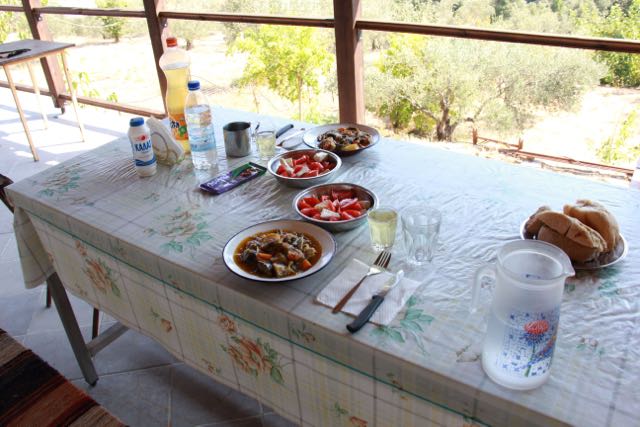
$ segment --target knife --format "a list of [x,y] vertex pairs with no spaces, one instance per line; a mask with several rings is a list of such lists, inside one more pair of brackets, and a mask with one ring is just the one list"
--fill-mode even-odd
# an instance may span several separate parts
[[288,131],[288,130],[293,128],[295,126],[292,124],[288,124],[284,126],[277,131],[276,130],[275,137],[276,139],[281,136]]
[[356,319],[346,326],[349,332],[354,333],[356,332],[364,326],[384,300],[385,296],[401,281],[404,275],[403,270],[400,270],[395,276],[388,281],[378,293],[373,296],[371,301],[359,314]]
[[[301,128],[301,129],[290,134],[283,138],[282,140],[278,141],[276,145],[285,148],[290,148],[289,145],[291,144],[284,144],[292,139],[298,137],[306,131],[305,128]],[[294,142],[295,146],[299,145],[302,141],[298,142]]]

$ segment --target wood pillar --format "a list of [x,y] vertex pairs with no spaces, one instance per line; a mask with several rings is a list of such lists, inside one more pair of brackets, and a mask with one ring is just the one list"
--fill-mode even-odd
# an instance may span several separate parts
[[[57,59],[57,55],[51,55],[40,59],[49,90],[55,107],[63,109],[65,101],[59,97],[64,91],[64,84],[62,76],[62,71]],[[26,18],[32,34],[33,38],[39,40],[52,41],[52,36],[43,17],[34,11],[34,8],[42,7],[40,0],[22,0],[23,7]]]
[[340,122],[364,123],[364,92],[363,69],[363,52],[360,32],[355,25],[361,14],[361,0],[333,0],[334,10],[336,54],[338,86]]
[[165,40],[168,35],[168,30],[167,19],[159,17],[159,12],[163,11],[164,7],[164,0],[143,0],[149,34],[155,61],[155,64],[161,91],[165,112],[167,112],[165,97],[167,86],[166,79],[162,70],[159,65],[159,60],[164,52]]

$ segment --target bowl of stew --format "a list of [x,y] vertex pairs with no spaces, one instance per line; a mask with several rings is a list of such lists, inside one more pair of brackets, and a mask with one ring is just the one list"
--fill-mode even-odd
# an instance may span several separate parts
[[274,220],[253,225],[237,233],[228,241],[223,250],[223,261],[230,270],[237,275],[247,279],[264,282],[280,282],[298,279],[312,275],[327,265],[333,257],[337,248],[335,240],[329,232],[313,224],[297,220]]

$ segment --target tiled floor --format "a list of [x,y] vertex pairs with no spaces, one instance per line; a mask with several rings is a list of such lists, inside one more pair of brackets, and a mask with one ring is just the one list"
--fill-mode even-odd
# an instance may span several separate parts
[[[97,355],[94,360],[100,379],[94,388],[84,382],[63,330],[55,308],[46,309],[44,287],[26,291],[23,285],[10,212],[0,204],[0,317],[0,327],[38,354],[126,423],[132,426],[217,426],[250,427],[292,426],[292,424],[255,400],[216,382],[178,361],[154,341],[130,330]],[[9,90],[0,88],[0,172],[16,181],[22,179],[85,151],[124,135],[127,129],[130,115],[92,108],[82,108],[81,113],[87,132],[87,143],[81,142],[71,106],[61,117],[48,99],[44,99],[49,119],[49,129],[45,131],[34,94],[22,93],[18,94],[28,116],[29,125],[41,158],[40,162],[34,163]],[[69,297],[85,338],[90,338],[92,308],[79,299]],[[106,328],[114,321],[107,316],[101,315],[101,329]]]

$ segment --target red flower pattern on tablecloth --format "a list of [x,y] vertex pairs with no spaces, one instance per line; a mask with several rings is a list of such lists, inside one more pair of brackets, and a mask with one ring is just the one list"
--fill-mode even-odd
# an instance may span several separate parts
[[367,427],[367,421],[357,417],[353,416],[352,415],[349,419],[351,426],[356,427]]
[[234,321],[227,316],[225,315],[220,315],[218,318],[218,323],[223,330],[227,333],[229,334],[233,334],[237,332],[237,329]]

